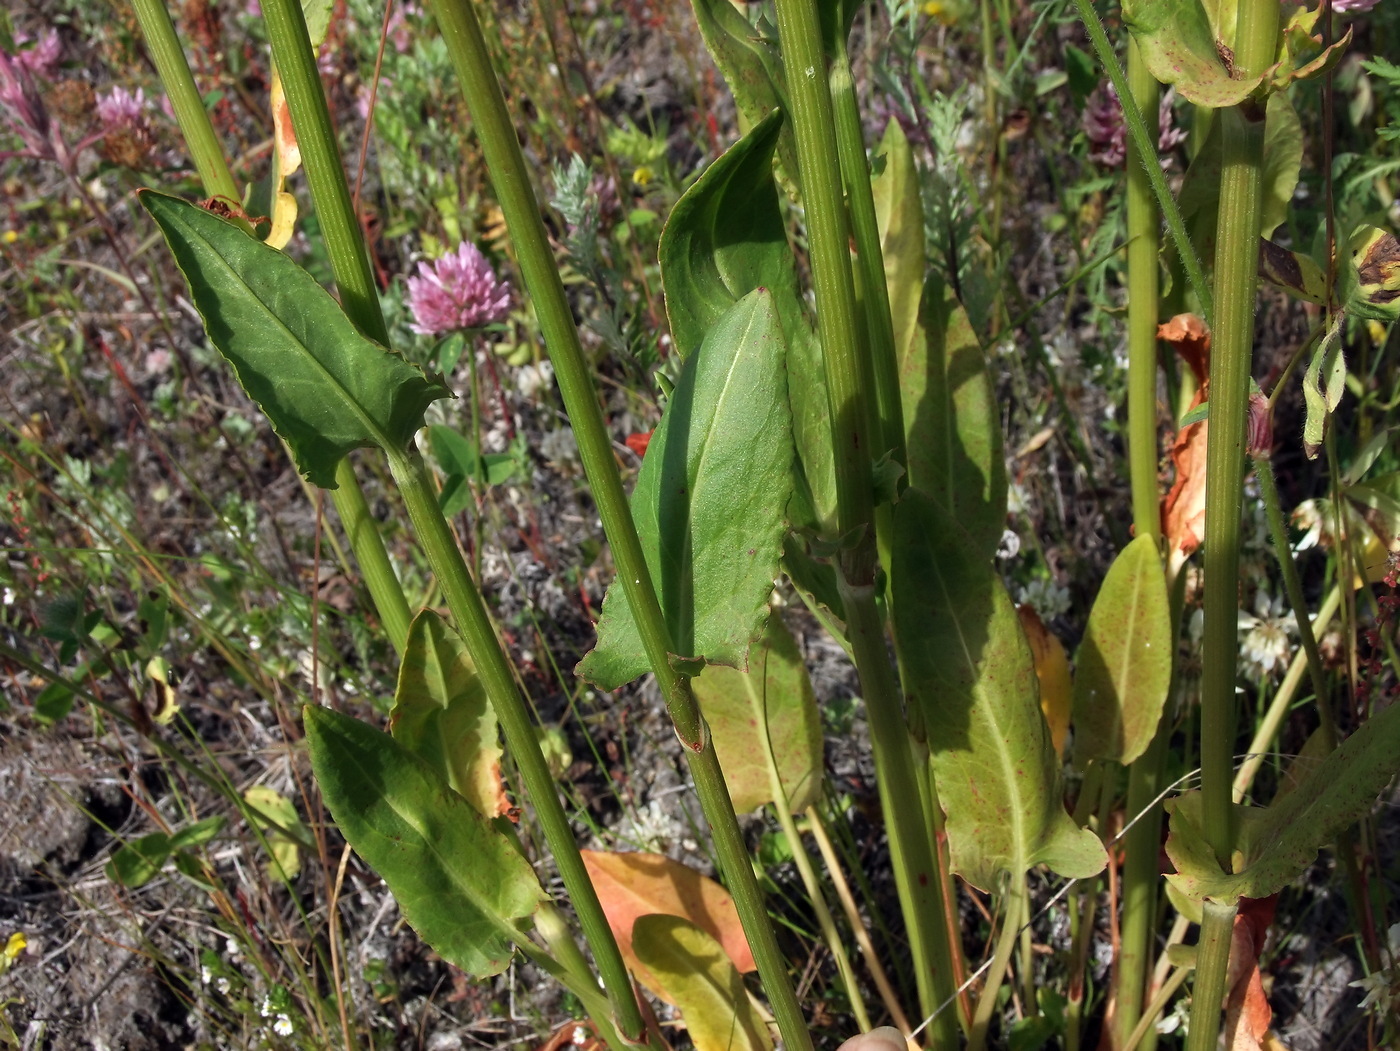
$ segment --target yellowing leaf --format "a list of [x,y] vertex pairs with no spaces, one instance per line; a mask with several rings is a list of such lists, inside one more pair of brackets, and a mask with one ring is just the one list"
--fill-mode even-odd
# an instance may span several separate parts
[[819,796],[822,782],[822,739],[819,713],[800,650],[778,614],[771,615],[764,636],[751,652],[748,673],[721,666],[708,667],[692,684],[710,730],[736,812],[747,812],[772,801],[779,786],[793,811],[802,811]]
[[400,669],[389,727],[393,738],[438,769],[452,787],[488,819],[500,816],[510,810],[499,773],[501,754],[495,712],[476,673],[467,648],[455,630],[433,611],[425,609],[413,619]]
[[1029,605],[1020,605],[1017,612],[1031,650],[1039,686],[1040,706],[1050,728],[1052,743],[1057,755],[1063,756],[1070,719],[1072,691],[1072,682],[1067,655],[1063,644],[1044,624],[1035,609]]
[[632,946],[634,924],[643,916],[658,914],[681,917],[695,923],[717,940],[738,970],[745,973],[757,969],[729,893],[720,884],[665,856],[649,853],[609,853],[584,850],[580,853],[622,953],[629,965],[643,972]]
[[279,191],[274,202],[271,229],[265,241],[271,247],[282,250],[290,240],[294,232],[298,211],[298,207],[295,197],[286,191]]
[[278,177],[283,180],[296,172],[301,165],[301,155],[279,71],[274,66],[271,90],[271,104],[274,127],[274,145],[276,152]]
[[267,866],[268,875],[272,878],[289,882],[300,873],[301,861],[298,840],[309,841],[309,835],[292,802],[267,786],[254,786],[243,793],[258,829],[264,832],[271,858]]
[[651,915],[638,918],[632,935],[635,952],[659,987],[655,991],[679,1007],[696,1051],[773,1051],[772,1039],[748,997],[740,975],[720,945],[704,930],[684,919],[675,916]]
[[162,725],[168,725],[179,712],[178,696],[169,681],[170,669],[168,662],[162,657],[154,656],[146,663],[145,672],[148,678],[156,685],[157,701],[156,709],[152,714],[153,720]]

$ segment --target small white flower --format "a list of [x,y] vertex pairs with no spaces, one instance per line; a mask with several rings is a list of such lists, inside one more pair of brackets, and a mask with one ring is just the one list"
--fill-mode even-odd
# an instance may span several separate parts
[[582,1046],[588,1041],[588,1030],[583,1026],[580,1025],[575,1027],[571,1036],[571,1042],[577,1046]]
[[207,965],[203,965],[201,968],[200,980],[202,985],[209,985],[212,979],[211,969]]
[[294,1028],[292,1022],[287,1014],[278,1014],[277,1018],[272,1027],[275,1033],[282,1036],[290,1036],[293,1032]]
[[239,958],[241,954],[241,948],[238,942],[232,938],[226,939],[225,953],[230,960],[235,960]]
[[266,1018],[271,1017],[273,1012],[271,1000],[269,996],[265,996],[260,1007],[259,1012],[261,1017]]
[[219,993],[226,995],[229,993],[231,985],[228,978],[223,977],[219,977],[214,984]]
[[6,606],[12,606],[16,600],[16,595],[12,588],[8,587],[8,586],[3,589],[3,604]]

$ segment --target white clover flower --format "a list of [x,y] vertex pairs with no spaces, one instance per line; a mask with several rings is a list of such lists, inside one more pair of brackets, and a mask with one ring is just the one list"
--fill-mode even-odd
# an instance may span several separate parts
[[292,1022],[287,1014],[278,1014],[277,1018],[272,1027],[275,1033],[282,1036],[289,1036],[293,1033],[294,1029]]

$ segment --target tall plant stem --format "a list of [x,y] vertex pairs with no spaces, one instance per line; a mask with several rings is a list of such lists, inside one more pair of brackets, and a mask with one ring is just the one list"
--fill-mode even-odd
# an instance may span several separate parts
[[[459,80],[549,353],[586,473],[618,570],[618,575],[679,739],[685,746],[699,801],[710,828],[721,871],[731,892],[783,1039],[790,1051],[811,1051],[811,1038],[768,915],[709,734],[688,682],[668,660],[674,647],[657,598],[618,472],[592,378],[542,221],[523,155],[470,0],[432,0],[431,6]],[[610,939],[592,945],[626,1036],[640,1036],[640,1018],[633,998],[618,981],[626,975]]]
[[908,467],[898,367],[888,289],[885,278],[883,255],[855,87],[844,35],[838,33],[830,80],[840,168],[849,211],[854,246],[855,276],[863,310],[868,353],[873,375],[879,439],[876,456],[889,452],[901,467]]
[[[349,193],[301,11],[295,0],[271,0],[263,9],[305,162],[308,177],[345,312],[368,337],[388,343],[362,240],[350,204]],[[152,54],[205,188],[212,195],[241,200],[162,0],[133,0]],[[351,463],[346,459],[338,463],[332,499],[386,633],[397,652],[404,652],[411,618],[408,604]]]
[[509,749],[523,781],[598,966],[621,1032],[633,1044],[644,1040],[644,1026],[625,966],[581,857],[573,833],[510,666],[500,644],[479,591],[468,570],[452,530],[442,514],[426,467],[416,450],[388,455],[390,469],[454,620],[467,645],[503,731]]
[[[1160,490],[1158,480],[1158,415],[1157,411],[1160,215],[1146,168],[1157,165],[1156,152],[1143,156],[1135,139],[1127,145],[1127,218],[1129,391],[1128,398],[1129,436],[1128,449],[1136,535],[1150,535],[1160,544]],[[1122,870],[1120,949],[1116,960],[1113,1023],[1117,1045],[1124,1044],[1139,1020],[1151,953],[1151,933],[1156,914],[1158,881],[1157,863],[1160,816],[1155,807],[1127,832],[1126,859]],[[1151,806],[1159,791],[1166,749],[1160,725],[1149,747],[1130,767],[1127,803],[1129,820]],[[1157,142],[1160,86],[1148,69],[1135,41],[1129,40],[1127,76],[1132,100],[1143,119],[1149,142]]]
[[[1149,134],[1143,115],[1136,104],[1128,78],[1119,62],[1091,0],[1075,0],[1076,7],[1100,62],[1109,76],[1120,99],[1130,142],[1141,157],[1155,158],[1157,137]],[[1191,291],[1195,294],[1208,323],[1214,318],[1214,297],[1203,268],[1161,167],[1153,161],[1144,170],[1186,274]]]
[[967,1051],[984,1051],[992,1014],[996,1006],[997,994],[1004,980],[1006,971],[1017,941],[1019,927],[1025,916],[1027,902],[1025,881],[1012,876],[1002,897],[1004,909],[1001,930],[977,1005],[967,1043]]
[[[1204,607],[1200,737],[1204,835],[1220,864],[1230,872],[1235,841],[1231,786],[1236,729],[1235,690],[1238,636],[1238,572],[1247,404],[1256,299],[1264,144],[1264,106],[1254,98],[1221,113],[1223,149],[1215,274],[1215,311],[1210,372],[1211,417],[1207,453]],[[1216,1046],[1234,911],[1207,902],[1199,947],[1188,1051],[1209,1051]],[[1246,76],[1263,71],[1275,55],[1279,7],[1275,0],[1241,0],[1235,52],[1238,66]]]
[[[853,652],[870,724],[879,791],[888,828],[897,887],[910,935],[921,1005],[926,1016],[954,995],[953,970],[930,834],[920,808],[909,804],[919,798],[913,759],[882,623],[874,600],[877,556],[872,461],[871,423],[877,402],[872,364],[861,351],[834,112],[815,0],[778,0],[776,8],[781,49],[789,76],[790,105],[805,212],[818,323],[828,389],[837,485],[839,535],[857,538],[840,556],[838,572]],[[957,1033],[953,1012],[937,1015],[932,1025],[935,1047],[954,1047]]]

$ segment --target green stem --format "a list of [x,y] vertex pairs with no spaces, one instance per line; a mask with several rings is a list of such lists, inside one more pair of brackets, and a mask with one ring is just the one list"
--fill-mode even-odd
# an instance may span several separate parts
[[1197,963],[1194,983],[1190,1026],[1185,1051],[1216,1051],[1228,968],[1229,951],[1237,905],[1223,905],[1207,899],[1203,903],[1203,923],[1197,946]]
[[442,515],[428,470],[415,448],[407,452],[387,454],[392,474],[457,627],[467,645],[532,803],[603,979],[621,1033],[634,1044],[645,1039],[645,1029],[622,958],[580,854],[528,712],[476,584],[471,577],[450,526]]
[[[941,886],[932,857],[929,831],[914,805],[919,793],[899,693],[890,663],[874,589],[877,554],[872,473],[872,408],[878,404],[870,359],[862,353],[851,265],[835,116],[816,6],[813,0],[778,0],[776,10],[781,48],[789,74],[789,100],[803,195],[818,325],[825,364],[837,482],[839,535],[857,538],[840,556],[838,572],[852,647],[870,723],[879,791],[888,826],[897,887],[910,935],[922,1008],[926,1016],[954,995],[951,949],[942,920]],[[941,1012],[932,1023],[935,1046],[956,1047],[955,1013]]]
[[[1127,221],[1129,390],[1128,399],[1129,439],[1128,448],[1136,535],[1152,535],[1160,544],[1160,495],[1158,479],[1157,372],[1157,329],[1159,305],[1159,238],[1160,216],[1148,176],[1148,166],[1157,166],[1156,152],[1143,157],[1135,141],[1129,143],[1127,158]],[[1128,76],[1133,100],[1145,120],[1149,141],[1156,143],[1160,86],[1148,70],[1135,41],[1128,41]]]
[[855,276],[864,307],[868,354],[872,366],[880,439],[877,455],[890,451],[897,464],[908,467],[897,356],[882,247],[871,184],[855,87],[844,37],[839,37],[830,75],[830,80],[840,169],[848,203],[852,235],[854,242]]
[[1188,968],[1177,968],[1158,991],[1118,1051],[1136,1051],[1152,1029],[1157,1019],[1190,973]]
[[[164,0],[132,0],[132,4],[152,59],[174,112],[188,151],[207,195],[228,199],[231,204],[240,204],[241,196],[225,160],[224,152],[208,116]],[[245,219],[235,217],[235,222],[251,234],[251,227]]]
[[967,1051],[983,1051],[999,991],[1017,940],[1019,920],[1026,910],[1025,882],[1012,877],[1003,896],[1004,910],[1000,935],[977,1005],[968,1040]]
[[1185,271],[1188,282],[1208,323],[1214,318],[1213,296],[1200,261],[1160,165],[1156,161],[1157,154],[1156,137],[1149,135],[1145,121],[1135,102],[1131,85],[1115,53],[1091,0],[1075,0],[1078,11],[1098,57],[1119,96],[1130,141],[1139,156],[1154,159],[1144,169]]
[[[809,1051],[812,1041],[773,930],[703,717],[686,679],[669,663],[674,647],[657,598],[622,484],[587,362],[541,218],[519,142],[470,0],[433,0],[430,5],[456,71],[519,262],[523,280],[539,320],[584,467],[617,568],[621,584],[678,737],[684,745],[701,806],[710,828],[721,871],[731,892],[783,1039],[790,1051]],[[599,960],[609,992],[622,990]],[[639,1033],[631,1021],[620,1023],[625,1034]]]
[[[264,13],[277,67],[280,73],[325,243],[345,313],[366,336],[385,344],[389,343],[360,228],[356,222],[338,148],[301,8],[295,0],[268,0]],[[412,614],[352,466],[347,459],[338,464],[332,497],[389,640],[401,654],[405,646]],[[215,185],[233,185],[225,167],[225,176]],[[199,131],[195,141],[206,142],[206,136]],[[202,124],[209,125],[201,106]],[[212,126],[207,137],[212,142]]]
[[[1264,149],[1264,107],[1253,98],[1232,109],[1221,111],[1223,148],[1215,271],[1216,303],[1210,371],[1211,418],[1207,445],[1204,607],[1200,734],[1204,836],[1224,869],[1232,872],[1236,822],[1231,797],[1236,722],[1235,688],[1238,638],[1238,571],[1247,406],[1255,314]],[[1188,1051],[1205,1051],[1216,1046],[1228,959],[1233,910],[1207,903],[1197,965]],[[1264,70],[1274,57],[1280,8],[1274,0],[1241,0],[1236,45],[1237,66],[1247,75]]]
[[1159,882],[1159,851],[1162,810],[1156,800],[1162,789],[1170,725],[1164,719],[1146,750],[1130,767],[1126,811],[1128,820],[1138,819],[1125,836],[1125,857],[1120,884],[1121,914],[1120,941],[1114,993],[1114,1027],[1120,1045],[1136,1026],[1140,1017],[1149,967],[1152,959],[1153,933],[1156,922]]

